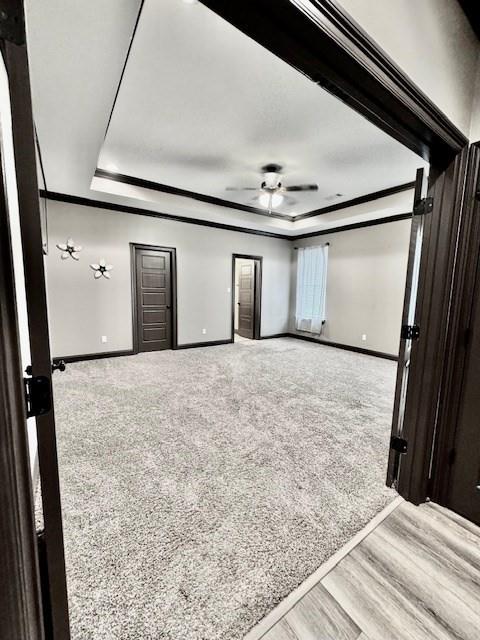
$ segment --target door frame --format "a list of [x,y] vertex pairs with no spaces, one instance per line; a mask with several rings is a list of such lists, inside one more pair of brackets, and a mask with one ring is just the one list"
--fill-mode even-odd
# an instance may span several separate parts
[[177,267],[176,248],[153,245],[134,243],[130,243],[131,275],[132,316],[133,354],[139,354],[138,342],[137,317],[137,297],[136,274],[136,249],[166,252],[170,253],[171,281],[172,302],[171,306],[172,316],[171,314],[172,324],[172,350],[178,349],[178,330],[177,307]]
[[[37,164],[27,48],[26,43],[23,0],[17,0],[2,3],[4,22],[0,31],[0,48],[7,73],[9,86],[14,156],[24,271],[32,376],[43,376],[51,390],[52,384],[52,364],[50,347],[41,217],[37,172]],[[48,411],[36,416],[37,446],[41,486],[44,527],[41,539],[37,534],[33,523],[33,534],[36,538],[43,618],[43,629],[36,632],[54,640],[70,640],[70,634],[60,489],[58,465],[54,402]],[[10,420],[11,416],[0,409],[0,419]],[[32,523],[29,519],[22,521],[22,526],[30,528]],[[11,302],[12,309],[16,310],[16,302],[14,298]],[[25,393],[22,380],[20,393]]]
[[[414,84],[359,26],[332,0],[317,0],[308,4],[303,0],[277,0],[273,15],[271,0],[239,0],[226,3],[222,0],[200,0],[207,6],[239,28],[249,36],[327,90],[341,99],[384,131],[423,157],[431,163],[430,181],[439,175],[468,144],[468,140],[438,108]],[[0,36],[2,51],[18,49],[23,50],[23,75],[19,75],[7,64],[13,100],[12,115],[16,120],[15,111],[25,102],[29,107],[30,99],[25,94],[25,85],[29,87],[23,11],[23,0],[8,4]],[[449,202],[444,207],[445,217],[455,221],[449,232],[449,252],[457,255],[459,195],[463,190],[462,158],[458,159],[457,168],[446,187]],[[431,316],[421,339],[441,352],[442,356],[453,357],[456,345],[445,337],[448,331],[446,326],[439,343],[437,331],[433,340],[430,328],[436,329],[444,319],[443,314],[440,321]],[[436,381],[421,380],[419,391],[437,402],[443,387]],[[6,447],[1,464],[21,471],[22,460],[15,457],[13,447]],[[461,277],[449,259],[445,257],[447,280],[441,288],[448,289],[454,276]],[[20,486],[18,481],[5,487],[5,498],[15,505]],[[7,405],[0,403],[0,420],[12,425],[15,421]],[[15,398],[23,397],[23,385],[17,374],[11,381]],[[26,532],[33,535],[31,517],[18,512]],[[56,594],[52,600],[52,609],[62,615],[63,599]],[[15,313],[15,300],[9,295],[2,302],[10,314]],[[33,144],[33,131],[18,128],[18,137],[23,137]],[[12,359],[16,359],[13,334],[8,337],[5,347],[10,349]],[[0,592],[0,610],[5,610],[13,604]],[[16,611],[19,624],[22,618],[27,624],[29,620],[26,610]],[[20,35],[9,33],[8,24],[16,24]],[[39,211],[33,210],[33,221],[39,227]],[[416,495],[421,499],[425,497],[421,488]],[[65,640],[67,633],[58,635],[58,640]],[[446,429],[451,431],[451,423],[447,419]],[[436,218],[433,226],[438,227],[440,220]],[[33,164],[32,171],[35,177],[36,168]],[[24,584],[25,594],[29,586]],[[19,185],[20,196],[23,187]]]
[[0,583],[0,625],[7,638],[28,638],[32,640],[43,640],[43,613],[41,603],[41,581],[36,540],[33,500],[28,444],[18,321],[15,299],[15,281],[3,174],[0,170],[0,272],[0,383],[0,485],[1,489],[0,512],[0,538],[2,542],[3,566],[4,574]]
[[453,311],[449,329],[449,343],[455,346],[445,368],[445,393],[441,401],[440,419],[438,423],[438,445],[436,453],[432,460],[432,480],[429,488],[431,499],[448,508],[450,497],[450,480],[452,468],[455,461],[455,444],[458,420],[460,415],[463,392],[464,374],[466,365],[474,304],[474,295],[477,283],[478,264],[480,260],[480,201],[479,197],[480,177],[480,141],[470,145],[466,172],[464,198],[464,214],[461,231],[459,235],[459,263],[452,299],[452,307]]
[[261,339],[261,315],[262,281],[263,257],[254,255],[233,253],[232,256],[232,271],[231,302],[231,342],[234,343],[235,327],[235,275],[236,259],[249,259],[254,261],[254,323],[253,340]]

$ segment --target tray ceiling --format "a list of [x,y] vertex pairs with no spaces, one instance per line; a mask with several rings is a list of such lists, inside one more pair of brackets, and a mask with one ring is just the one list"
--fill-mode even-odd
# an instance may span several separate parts
[[256,191],[226,191],[227,187],[260,187],[262,180],[261,166],[273,162],[283,166],[283,185],[318,183],[318,192],[288,193],[275,212],[296,215],[412,180],[419,161],[416,156],[310,80],[262,47],[198,2],[192,4],[177,0],[145,0],[98,163],[99,167],[170,186],[261,208]]
[[[289,235],[354,221],[348,210],[293,222],[237,210],[236,204],[262,209],[255,191],[227,191],[225,187],[260,186],[262,165],[273,161],[283,166],[282,184],[318,183],[318,192],[291,193],[274,212],[290,217],[414,180],[416,167],[424,165],[423,161],[314,83],[221,19],[199,2],[187,3],[182,0],[145,0],[122,75],[122,69],[141,3],[96,2],[86,0],[81,9],[72,1],[59,7],[58,0],[44,0],[41,8],[32,0],[27,5],[34,112],[49,190],[221,222],[260,229],[269,229]],[[97,168],[232,202],[231,208],[93,177]],[[412,196],[408,192],[372,206],[363,216],[386,216],[407,210]]]

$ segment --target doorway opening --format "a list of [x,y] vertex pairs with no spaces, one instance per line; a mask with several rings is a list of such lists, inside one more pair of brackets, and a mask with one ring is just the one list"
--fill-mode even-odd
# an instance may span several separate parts
[[238,254],[233,254],[232,259],[232,342],[247,339],[259,340],[261,336],[261,294],[262,272],[262,257]]
[[157,351],[177,348],[176,270],[176,249],[172,248],[131,243],[132,304],[133,349],[135,353],[153,351]]
[[[408,355],[412,354],[412,358],[402,358],[402,366],[410,367],[409,387],[403,384],[402,397],[403,399],[399,406],[401,408],[400,416],[406,415],[405,425],[409,428],[395,431],[397,449],[393,454],[393,469],[397,471],[400,469],[400,476],[404,476],[400,487],[402,494],[416,502],[424,498],[423,486],[428,479],[425,471],[430,461],[431,442],[434,436],[425,430],[434,428],[435,420],[430,420],[430,414],[437,414],[438,396],[443,381],[440,379],[443,361],[448,347],[444,328],[449,326],[450,305],[445,303],[449,301],[449,286],[452,281],[455,261],[455,248],[452,247],[452,238],[457,237],[456,230],[459,228],[459,204],[454,204],[461,201],[454,189],[461,190],[461,175],[462,175],[460,161],[454,165],[448,164],[466,142],[454,132],[425,100],[422,95],[420,99],[415,100],[415,89],[406,84],[409,91],[407,102],[404,95],[403,87],[406,81],[400,75],[392,80],[394,88],[399,90],[395,94],[389,84],[380,86],[380,82],[374,79],[384,76],[375,72],[373,56],[371,56],[369,68],[364,66],[360,69],[360,62],[357,62],[350,53],[350,42],[353,42],[354,36],[358,39],[358,34],[347,34],[349,40],[343,43],[335,43],[335,50],[343,55],[323,55],[321,39],[323,38],[323,48],[328,53],[334,46],[325,39],[331,36],[326,31],[317,35],[316,31],[321,31],[321,25],[295,7],[295,3],[287,3],[284,8],[280,8],[276,16],[279,19],[264,28],[264,21],[255,20],[252,12],[258,11],[257,5],[246,13],[242,6],[242,12],[253,25],[263,24],[261,37],[271,37],[271,46],[278,46],[278,43],[288,43],[292,56],[304,61],[304,64],[291,64],[308,74],[312,79],[326,78],[326,81],[337,76],[342,80],[342,96],[351,96],[350,101],[360,107],[359,111],[367,112],[374,122],[383,124],[383,129],[389,129],[398,140],[408,144],[412,150],[430,149],[434,171],[430,182],[429,202],[423,197],[415,205],[415,214],[422,215],[428,212],[429,216],[425,218],[425,233],[422,232],[422,253],[419,266],[419,291],[416,314],[412,313],[412,325],[407,325],[407,330],[401,340],[418,340],[408,345],[405,342],[405,353]],[[243,470],[249,461],[252,474],[250,483],[247,481],[243,484],[246,496],[244,513],[254,513],[251,506],[251,497],[262,493],[258,491],[258,468],[271,470],[274,474],[277,470],[284,472],[285,467],[273,460],[271,464],[265,464],[265,456],[259,460],[258,453],[260,454],[278,451],[274,448],[279,442],[289,442],[278,437],[273,442],[274,446],[266,448],[263,441],[261,447],[256,447],[251,435],[257,435],[263,439],[267,430],[260,430],[253,424],[245,438],[237,431],[238,421],[238,395],[233,395],[229,405],[232,415],[232,428],[224,429],[228,437],[218,437],[218,433],[212,429],[212,425],[224,426],[224,409],[226,405],[217,400],[224,397],[214,384],[220,376],[217,373],[231,370],[230,364],[227,362],[213,369],[215,374],[209,377],[197,377],[198,365],[192,358],[191,374],[186,382],[207,381],[201,406],[208,408],[208,420],[197,420],[199,405],[189,406],[190,414],[195,419],[195,427],[204,426],[205,438],[210,436],[212,438],[211,446],[198,446],[198,432],[191,429],[186,434],[194,433],[196,441],[192,441],[192,450],[200,454],[206,452],[209,455],[206,465],[202,459],[196,467],[190,461],[194,458],[188,455],[178,455],[179,444],[188,441],[186,436],[171,439],[171,457],[175,464],[179,463],[176,476],[168,472],[163,483],[160,483],[160,489],[145,492],[156,499],[164,495],[167,501],[167,507],[161,510],[167,514],[173,491],[169,490],[180,484],[171,478],[185,478],[185,470],[193,469],[201,472],[208,469],[209,477],[198,474],[198,478],[185,487],[185,491],[177,496],[173,502],[180,505],[182,500],[185,506],[180,513],[190,514],[198,504],[208,504],[208,500],[196,500],[196,495],[192,489],[197,487],[205,488],[207,497],[211,498],[211,492],[207,492],[212,485],[208,483],[211,476],[211,460],[223,464],[225,451],[229,453],[235,449],[231,446],[231,438],[237,436],[238,446],[237,451],[241,453],[241,464],[219,467],[222,482],[217,483],[219,498],[231,495],[225,488],[225,468]],[[33,370],[49,381],[51,376],[50,350],[48,341],[48,323],[47,323],[45,296],[43,295],[44,283],[42,268],[39,268],[43,260],[40,243],[32,231],[38,233],[38,195],[35,184],[35,159],[33,154],[33,129],[29,123],[29,135],[16,135],[19,194],[22,196],[21,208],[22,240],[25,242],[25,269],[27,274],[27,305],[30,318],[35,318],[35,323],[30,323],[35,330],[31,329]],[[68,626],[68,613],[66,608],[66,588],[64,587],[62,528],[61,527],[62,520],[59,501],[57,460],[55,447],[55,422],[53,412],[38,416],[39,456],[41,469],[45,524],[47,579],[51,591],[52,611],[56,614],[54,638],[67,637],[64,633],[62,637],[62,624]],[[117,437],[119,432],[116,418],[111,423],[114,429],[113,437],[107,440],[108,469],[116,470],[118,465],[111,465],[111,444],[117,440],[120,444],[117,461],[126,461],[134,465],[136,472],[140,466],[137,461],[144,461],[149,450],[165,452],[167,439],[160,440],[160,446],[152,447],[149,442],[143,449],[139,446],[134,450],[132,449],[129,456],[126,456],[121,442]],[[141,478],[129,468],[120,481],[101,485],[108,488],[118,487],[120,490],[120,498],[124,497],[123,487],[126,485],[126,480],[131,488],[131,481],[137,477],[137,493],[131,492],[132,500],[129,511],[133,523],[139,523],[138,515],[153,513],[137,497],[146,488]],[[275,385],[281,392],[275,397],[270,395],[271,406],[262,414],[262,424],[264,415],[281,404],[278,399],[283,401],[287,397],[284,388],[291,388],[292,400],[291,408],[295,410],[294,416],[301,415],[295,403],[300,395],[298,389],[309,389],[302,376],[302,386],[294,387],[289,384],[290,381],[286,376],[284,388],[275,380]],[[186,613],[181,609],[193,600],[190,594],[195,593],[195,589],[185,589],[183,584],[174,595],[179,599],[174,601],[178,604],[178,619],[184,621],[188,615],[192,620],[200,620],[203,617],[204,610],[199,615],[191,615],[191,612]],[[30,104],[29,99],[23,99],[24,96],[20,94],[20,99],[14,94],[14,102],[12,110],[16,132],[22,122],[22,111],[18,107]],[[307,435],[309,451],[315,453],[310,441],[312,434],[316,433],[320,447],[326,442],[340,442],[343,451],[346,450],[343,442],[332,436],[331,438],[323,437],[318,431],[318,420]],[[133,366],[132,375],[129,372],[114,372],[115,380],[139,382],[135,358],[132,358],[124,364]],[[290,540],[301,540],[301,547],[296,554],[292,542],[288,550],[294,550],[290,555],[295,567],[299,566],[300,553],[305,555],[305,536],[291,535]],[[296,357],[291,353],[291,367],[285,367],[284,360],[277,359],[278,369],[289,374],[300,360],[303,363],[305,354],[303,352]],[[218,527],[214,530],[228,533],[233,531],[236,534],[239,531],[250,532],[246,526],[238,526],[234,520],[222,523],[222,528]],[[282,20],[287,24],[299,25],[301,28],[285,29],[290,34],[289,38],[279,38],[275,31]],[[148,430],[130,429],[130,422],[126,426],[124,432],[127,436],[124,442],[131,443],[134,436],[142,436]],[[202,518],[202,523],[211,523],[211,513],[238,514],[238,511],[228,508],[228,504],[223,509],[213,508],[207,517]],[[100,518],[105,514],[105,503],[98,502],[98,529],[104,534],[105,519]],[[300,499],[294,499],[294,495],[290,503],[295,516],[298,512],[298,505],[304,505],[304,493],[299,493]],[[137,565],[147,567],[153,565],[151,548],[147,548],[147,555]],[[186,412],[182,412],[186,404],[178,401],[175,408],[180,409],[177,424],[181,427],[184,425],[183,419]],[[270,520],[273,531],[282,531],[288,518],[276,522],[273,518]],[[17,60],[17,53],[10,43],[6,43],[7,60]],[[114,210],[132,213],[132,207],[123,204],[123,207],[111,202],[108,206]],[[175,532],[188,531],[177,518],[172,522],[171,530]],[[187,385],[174,384],[175,380],[172,378],[172,392],[167,397],[175,398],[178,389],[188,389]],[[145,403],[135,388],[131,394],[131,407],[135,399],[143,405],[140,408],[143,411]],[[92,521],[91,494],[87,495],[87,505],[83,512]],[[305,491],[304,479],[298,483],[290,482],[289,485],[294,491]],[[260,304],[254,309],[254,318],[258,318],[256,337],[260,337]],[[106,388],[114,389],[114,384],[106,385],[102,375],[97,375],[103,395]],[[324,66],[325,58],[344,66],[336,70]],[[139,385],[139,388],[146,388],[153,378],[151,371],[146,371],[143,387]],[[171,305],[171,330],[176,331],[176,315],[174,320],[175,307]],[[117,531],[112,531],[112,549],[115,552],[118,545]],[[280,485],[272,479],[267,478],[267,488],[275,490]],[[63,258],[57,255],[56,264],[66,268],[73,265],[73,262],[59,262]],[[228,308],[228,298],[222,288],[222,310]],[[275,347],[275,341],[266,341],[257,346],[265,350],[270,343],[272,349]],[[289,429],[291,423],[288,415],[282,416],[282,425]],[[69,411],[71,407],[71,394],[64,393],[66,407]],[[171,343],[167,340],[164,349],[176,348],[176,334]],[[124,388],[121,393],[116,392],[111,405],[117,407],[116,401],[118,397],[125,397]],[[256,359],[262,373],[266,369],[265,360],[263,358]],[[243,204],[243,210],[250,214],[259,212],[251,210],[255,208],[247,204]],[[229,483],[229,486],[239,487],[240,473],[235,473],[235,482]],[[291,522],[303,524],[308,521],[308,517],[290,519]],[[195,220],[197,226],[212,226],[211,221]],[[258,541],[268,539],[263,528],[255,539]],[[251,544],[252,536],[247,537],[245,547],[247,551],[256,546]],[[247,387],[243,396],[245,399],[252,397],[252,387]],[[150,429],[150,433],[157,435],[159,432],[159,421]],[[285,562],[268,562],[268,567],[283,567]],[[147,522],[149,531],[158,530],[158,518],[155,516],[154,528]],[[178,549],[177,537],[158,536],[162,541],[173,539]],[[228,625],[233,616],[225,609],[224,619]],[[69,429],[70,434],[83,436],[81,429]],[[223,450],[218,451],[215,448],[216,443],[228,443]],[[292,476],[302,465],[291,458],[294,464]],[[265,299],[265,318],[270,313],[268,298]],[[151,210],[143,209],[141,215],[153,218]],[[216,408],[218,409],[218,420],[212,420],[211,412]],[[423,371],[428,366],[428,371],[439,372],[434,375],[424,376]],[[168,428],[167,436],[171,436],[171,421],[163,421]],[[424,118],[425,103],[433,115]],[[12,86],[19,92],[14,83],[18,76],[10,73],[10,78],[12,79]],[[65,451],[81,451],[81,447],[65,447]],[[166,591],[173,584],[167,571],[163,572],[170,581],[165,588]],[[246,609],[245,603],[239,601],[241,616]],[[102,437],[98,439],[97,447],[105,441],[102,423]],[[76,461],[71,466],[73,473],[78,474],[78,467]],[[234,336],[234,309],[232,308],[232,340]],[[113,503],[108,490],[104,494],[109,504]],[[223,272],[228,281],[228,262],[224,262],[225,271]],[[90,567],[95,564],[87,553],[85,556]],[[205,197],[200,194],[194,193],[196,200],[204,201]],[[224,231],[232,225],[222,224],[216,225]],[[312,455],[312,461],[324,460],[320,455]],[[253,378],[245,375],[242,378],[248,385]],[[296,442],[302,441],[297,432],[292,432]],[[160,189],[160,183],[149,182],[150,185],[154,184],[153,190]],[[142,417],[152,418],[152,410],[144,413]],[[306,29],[302,29],[302,21],[310,20],[311,24],[307,24]],[[137,340],[138,326],[134,323],[134,338]],[[149,468],[161,469],[163,465],[151,464]],[[323,367],[321,373],[326,370],[335,371],[333,364],[328,368]],[[250,575],[258,575],[260,572],[255,570],[245,572]],[[305,239],[311,234],[303,233],[296,238]],[[275,422],[272,422],[270,433],[275,435]],[[90,458],[97,463],[97,449]],[[76,482],[70,485],[76,489],[84,484]],[[231,548],[238,548],[238,541],[232,540]],[[85,594],[84,580],[78,593]],[[321,413],[317,409],[309,413],[315,417]],[[253,558],[252,568],[259,567],[256,558]],[[82,606],[79,610],[85,621],[85,608]],[[63,418],[63,424],[70,428],[71,422]],[[106,208],[105,203],[97,202],[98,208]],[[260,212],[264,219],[273,213]],[[168,611],[169,624],[171,624],[172,608]],[[64,504],[68,503],[67,492],[64,491]],[[280,545],[270,545],[273,550],[281,549]],[[218,612],[216,610],[212,620],[218,621]],[[324,11],[331,9],[327,2],[324,3]],[[118,558],[110,558],[110,568]],[[373,45],[363,49],[375,52]],[[185,222],[185,218],[175,216],[177,221]],[[189,566],[201,566],[202,563],[189,563]],[[311,538],[316,549],[319,546],[315,539]],[[99,422],[95,415],[90,424]],[[255,593],[253,589],[244,589],[241,591]],[[299,32],[302,36],[298,42],[295,39]],[[209,630],[203,631],[202,634],[211,636]],[[115,518],[110,518],[113,524],[119,524]],[[269,514],[274,510],[264,509],[263,512]],[[228,576],[222,584],[230,584]],[[214,600],[213,598],[203,598],[203,602]],[[269,237],[276,237],[270,228]],[[272,501],[273,504],[283,503],[282,500]],[[198,542],[200,551],[204,538]],[[269,592],[272,592],[270,579],[268,582]],[[255,288],[258,296],[260,296],[260,287]],[[235,494],[235,506],[240,503]],[[79,549],[80,545],[71,545],[71,548]],[[343,377],[337,376],[344,387]],[[313,34],[315,37],[307,38],[305,34]],[[218,350],[220,356],[225,351],[222,348]],[[85,406],[94,406],[94,403],[84,403]],[[59,237],[58,240],[62,245],[65,240]],[[403,418],[395,424],[403,425]],[[314,375],[315,380],[320,380],[320,375]],[[381,111],[376,105],[385,105]],[[68,281],[70,286],[64,290],[72,289],[71,281]],[[205,352],[197,351],[199,358]],[[186,537],[186,543],[195,536]],[[265,602],[261,597],[255,599],[260,602]],[[291,20],[290,12],[297,12],[292,14],[295,20]],[[220,502],[212,501],[216,508]],[[279,583],[280,587],[285,591],[285,585]],[[353,366],[349,370],[356,372],[356,367]],[[57,412],[60,417],[62,415],[62,408]],[[292,95],[291,83],[287,85]],[[245,449],[245,444],[251,448],[247,452]],[[128,595],[132,592],[128,588],[125,591]],[[257,3],[259,7],[269,3]],[[139,225],[135,224],[135,236]],[[168,352],[164,356],[176,356]],[[352,402],[351,406],[355,408],[359,406]],[[82,422],[86,424],[84,415],[82,414]],[[127,576],[129,572],[117,572]],[[154,582],[158,594],[158,582]],[[245,351],[251,351],[253,356],[254,349],[246,349]],[[201,530],[197,527],[192,529],[195,532]],[[173,284],[175,279],[172,281],[171,293],[173,294]],[[74,333],[69,326],[69,335]],[[99,295],[95,299],[105,300]],[[220,553],[225,550],[219,545]],[[414,105],[407,111],[407,105]],[[281,189],[277,182],[275,189]],[[167,187],[172,194],[173,187]],[[121,413],[124,416],[128,413],[126,410]],[[315,481],[321,474],[315,474]],[[114,590],[116,596],[121,590]],[[155,246],[153,249],[166,250]],[[111,578],[111,571],[108,571],[109,580]],[[228,336],[228,316],[226,318]],[[71,504],[78,505],[78,502],[72,501]],[[325,536],[325,540],[329,540],[331,536]],[[165,215],[158,212],[159,218]],[[148,22],[147,24],[157,24],[157,22]],[[352,77],[359,85],[356,87]],[[124,110],[128,113],[132,112],[127,108]],[[78,509],[74,512],[76,516],[79,513]],[[309,43],[315,43],[315,49]],[[367,89],[373,96],[367,95]],[[119,130],[125,131],[125,128],[119,127]],[[232,287],[232,296],[234,295],[234,286]],[[102,558],[108,555],[102,552]],[[238,564],[247,567],[244,562]],[[431,121],[435,126],[429,127]],[[156,571],[155,579],[160,572]],[[208,4],[216,4],[210,0]],[[345,476],[351,477],[346,471]],[[445,172],[442,168],[448,166]],[[270,280],[270,265],[268,270]],[[80,389],[80,384],[74,384]],[[305,393],[303,395],[306,398],[309,395]],[[342,415],[336,410],[336,415]],[[59,420],[59,425],[62,423],[62,418]],[[98,585],[98,575],[95,576]],[[220,599],[215,599],[215,605]],[[240,377],[232,378],[237,381]],[[386,96],[389,100],[382,100]],[[30,114],[26,114],[31,121]],[[199,305],[202,312],[203,305]],[[419,333],[419,326],[423,330]],[[207,355],[205,359],[209,359],[210,355]],[[204,553],[200,557],[205,559]],[[358,70],[364,73],[355,73]],[[150,251],[153,247],[147,246]],[[305,345],[296,345],[303,348]],[[68,522],[67,531],[70,531]],[[303,467],[306,468],[309,466],[304,464]],[[192,579],[188,585],[193,584]],[[256,616],[260,611],[254,612]],[[365,90],[359,91],[364,86]],[[63,415],[68,415],[66,410]],[[273,198],[270,198],[270,206]],[[35,224],[29,224],[32,220]],[[161,333],[157,333],[160,339]],[[353,384],[349,388],[355,388]],[[258,518],[255,519],[258,526]],[[119,175],[117,182],[121,179]],[[248,229],[250,233],[254,230]],[[260,273],[257,268],[255,272]],[[209,397],[207,393],[213,394]],[[221,378],[226,379],[226,375]]]

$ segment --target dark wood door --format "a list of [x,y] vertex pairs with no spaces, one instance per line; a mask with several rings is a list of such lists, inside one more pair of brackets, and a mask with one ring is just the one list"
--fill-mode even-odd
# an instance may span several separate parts
[[254,338],[255,299],[255,264],[253,260],[249,263],[240,262],[238,304],[239,308],[238,315],[238,332],[241,336],[252,339]]
[[172,349],[172,290],[171,253],[166,251],[136,248],[135,253],[136,281],[136,300],[137,348],[139,352]]
[[[410,338],[402,332],[399,349],[399,356],[397,370],[397,377],[391,433],[392,437],[387,472],[387,484],[391,486],[395,485],[398,491],[398,480],[401,472],[402,452],[394,443],[407,442],[408,425],[405,425],[405,411],[412,353],[414,346],[414,337]],[[402,327],[415,326],[418,289],[418,284],[425,217],[421,215],[413,215],[411,229],[402,321]],[[424,169],[418,169],[416,175],[414,197],[414,212],[427,193],[427,179]]]
[[[3,101],[0,107],[2,126],[0,134],[0,146],[3,158],[14,158],[16,186],[7,178],[6,185],[7,201],[4,206],[13,208],[15,198],[17,202],[22,247],[25,293],[24,300],[27,308],[31,371],[32,385],[34,380],[41,381],[45,390],[51,389],[52,364],[50,351],[41,218],[37,177],[34,129],[32,113],[27,49],[25,45],[18,46],[0,38],[4,64],[9,85],[11,121],[12,150],[7,115],[9,107],[7,101]],[[69,640],[70,634],[64,552],[63,531],[54,408],[46,403],[42,409],[34,412],[37,432],[37,446],[43,518],[43,532],[37,538],[40,560],[41,591],[43,610],[44,636],[52,640]],[[14,21],[23,26],[23,17],[18,16]],[[27,534],[27,521],[19,523]],[[22,3],[8,3],[18,5],[21,13]],[[18,602],[17,610],[25,604]],[[10,160],[6,160],[5,168],[9,166]]]
[[462,392],[453,453],[450,460],[452,464],[447,505],[451,509],[480,525],[480,263],[478,264],[470,328],[470,338],[466,356]]

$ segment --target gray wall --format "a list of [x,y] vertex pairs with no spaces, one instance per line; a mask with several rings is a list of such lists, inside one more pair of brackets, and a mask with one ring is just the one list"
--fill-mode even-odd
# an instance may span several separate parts
[[[49,254],[46,259],[50,324],[53,357],[132,349],[130,242],[176,247],[178,263],[178,343],[182,344],[231,338],[231,257],[233,253],[263,255],[262,317],[262,337],[294,330],[296,286],[296,254],[291,243],[287,241],[81,206],[49,201]],[[322,339],[397,355],[407,261],[410,221],[406,220],[355,230],[335,233],[296,242],[295,247],[330,242],[327,291],[327,319]],[[65,242],[69,236],[84,247],[78,263],[70,259],[62,261],[55,244]],[[103,258],[113,264],[112,279],[95,281],[89,264]],[[101,343],[101,336],[107,336],[107,343]]]
[[[265,336],[287,331],[289,309],[290,243],[283,240],[116,212],[71,204],[48,201],[49,253],[46,259],[50,326],[53,357],[128,349],[132,347],[130,242],[175,247],[177,251],[178,323],[178,344],[227,339],[231,336],[231,319],[232,253],[263,255],[262,318],[261,334]],[[65,243],[70,236],[83,247],[79,263],[69,259],[62,261],[56,243]],[[98,262],[102,257],[114,266],[111,280],[94,280],[89,264]],[[101,336],[107,336],[108,343],[101,343]]]
[[[347,345],[361,347],[396,355],[398,351],[410,232],[410,220],[405,220],[376,226],[330,234],[296,242],[297,247],[330,242],[329,252],[327,286],[327,318],[321,338]],[[296,251],[292,250],[290,331],[297,333],[295,326],[296,275]],[[366,334],[367,338],[364,342],[361,334]]]

